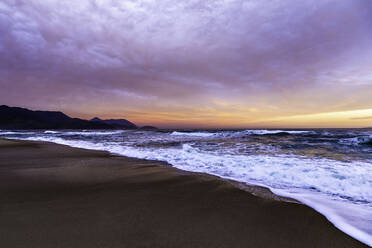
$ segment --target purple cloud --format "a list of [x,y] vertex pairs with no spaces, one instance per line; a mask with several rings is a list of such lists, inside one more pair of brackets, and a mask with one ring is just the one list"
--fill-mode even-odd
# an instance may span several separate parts
[[147,113],[165,111],[196,113],[199,107],[229,112],[228,108],[215,105],[215,101],[226,102],[230,106],[239,106],[258,109],[263,115],[277,113],[279,108],[282,115],[371,108],[372,74],[372,2],[367,0],[328,0],[320,1],[274,0],[268,1],[250,0],[220,1],[216,0],[198,1],[151,0],[133,1],[110,1],[88,0],[76,1],[38,0],[18,1],[4,0],[0,5],[0,97],[5,104],[44,108],[58,108],[74,114],[88,115],[98,110],[104,113],[134,112]]

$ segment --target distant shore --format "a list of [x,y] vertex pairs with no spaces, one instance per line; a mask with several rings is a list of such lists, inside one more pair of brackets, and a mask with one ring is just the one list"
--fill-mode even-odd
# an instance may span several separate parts
[[239,185],[211,176],[186,172],[167,166],[165,163],[115,156],[105,152],[73,148],[61,145],[42,142],[17,141],[0,139],[0,247],[90,247],[265,247],[367,247],[337,229],[321,215],[305,205],[289,202],[282,198],[272,195],[266,188],[251,186],[244,186],[248,192],[238,187]]

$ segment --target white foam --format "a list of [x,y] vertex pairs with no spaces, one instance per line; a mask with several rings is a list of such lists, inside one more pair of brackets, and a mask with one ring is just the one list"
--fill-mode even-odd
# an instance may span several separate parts
[[238,138],[247,136],[248,135],[263,135],[278,134],[282,133],[293,134],[315,133],[312,131],[301,131],[281,130],[268,130],[264,129],[260,130],[253,129],[253,130],[233,131],[224,131],[216,133],[215,135],[218,137]]
[[189,136],[206,137],[210,137],[215,135],[214,133],[210,133],[198,132],[180,132],[174,131],[176,132],[172,132],[171,135],[185,136]]
[[2,131],[1,130],[0,135],[8,135],[19,134],[17,132],[7,131]]
[[187,136],[208,137],[224,137],[229,136],[238,137],[248,135],[258,135],[275,134],[282,133],[297,134],[308,133],[312,131],[300,131],[280,130],[245,130],[243,131],[224,131],[215,133],[203,132],[178,132],[176,131],[171,133],[171,135],[183,136]]
[[127,130],[119,130],[117,131],[80,131],[82,132],[77,131],[65,132],[61,133],[61,135],[79,135],[86,136],[103,135],[110,135],[123,133]]
[[75,141],[52,137],[35,137],[27,139],[46,141],[77,147],[98,150],[104,150],[121,155],[138,158],[165,161],[182,170],[206,173],[237,181],[266,186],[272,189],[274,193],[294,198],[312,207],[327,217],[335,226],[357,239],[372,246],[372,163],[356,161],[350,163],[326,159],[313,159],[296,156],[249,155],[226,155],[221,156],[217,154],[202,152],[188,144],[184,144],[181,148],[139,148],[123,146],[113,142],[109,143],[95,143],[84,141]]
[[43,132],[46,134],[56,134],[60,132],[48,130]]
[[244,130],[246,131],[238,132],[237,133],[237,134],[241,133],[242,134],[253,134],[257,135],[274,134],[282,133],[297,134],[308,133],[311,131],[300,131],[282,130]]
[[366,144],[367,143],[372,142],[372,135],[368,135],[370,136],[362,136],[350,138],[341,139],[339,142],[340,144],[351,145],[357,146],[362,144]]
[[97,150],[110,151],[106,145],[102,143],[103,144],[88,142],[90,141],[84,141],[68,140],[58,137],[35,137],[21,138],[18,137],[13,139],[25,140],[36,141],[50,142],[58,144],[65,145],[78,148],[81,148],[93,150]]
[[28,132],[12,131],[0,131],[0,135],[15,135],[19,134],[17,135],[30,134],[34,134],[34,132]]

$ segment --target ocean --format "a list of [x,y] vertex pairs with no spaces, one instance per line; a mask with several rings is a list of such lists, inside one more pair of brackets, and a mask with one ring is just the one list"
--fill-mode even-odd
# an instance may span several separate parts
[[148,131],[129,130],[111,131],[66,130],[62,131],[52,130],[9,131],[5,130],[0,131],[0,137],[5,138],[53,142],[74,147],[108,151],[114,154],[145,159],[164,161],[177,168],[187,171],[205,173],[236,181],[270,188],[275,194],[293,198],[313,208],[322,214],[339,229],[372,247],[372,129],[315,129],[313,130],[222,130],[174,131],[170,130]]

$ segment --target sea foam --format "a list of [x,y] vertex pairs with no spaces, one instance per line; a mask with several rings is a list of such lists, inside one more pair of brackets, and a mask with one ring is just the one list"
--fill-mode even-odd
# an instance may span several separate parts
[[185,136],[189,136],[206,137],[210,137],[215,135],[214,133],[210,133],[196,132],[180,132],[174,131],[176,132],[172,132],[171,135]]

